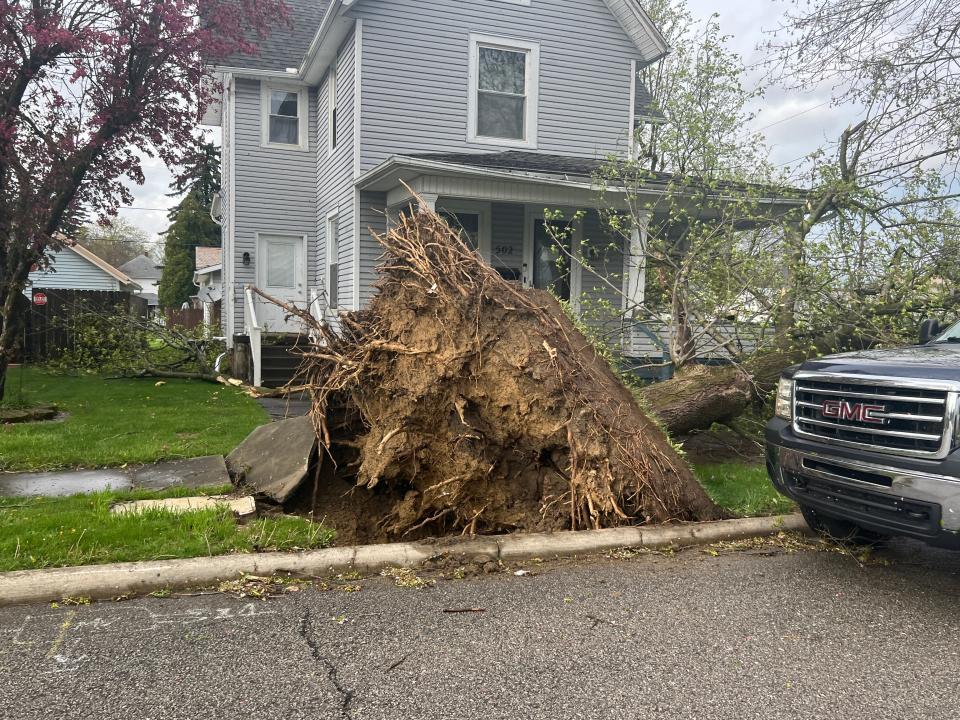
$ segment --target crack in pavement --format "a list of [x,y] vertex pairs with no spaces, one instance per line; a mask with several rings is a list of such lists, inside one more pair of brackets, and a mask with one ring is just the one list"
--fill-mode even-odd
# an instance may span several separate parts
[[309,648],[315,661],[324,665],[327,671],[327,678],[341,696],[342,700],[340,711],[341,717],[351,720],[350,706],[355,696],[354,691],[341,685],[338,676],[338,669],[328,658],[323,655],[317,642],[313,635],[313,628],[312,617],[308,607],[304,612],[301,622],[299,633]]

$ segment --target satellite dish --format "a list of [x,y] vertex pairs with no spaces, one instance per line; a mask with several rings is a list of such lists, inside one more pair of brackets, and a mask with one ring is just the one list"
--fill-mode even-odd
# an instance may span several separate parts
[[223,295],[221,285],[214,285],[212,286],[207,286],[200,289],[198,293],[198,299],[204,303],[214,303],[220,301]]

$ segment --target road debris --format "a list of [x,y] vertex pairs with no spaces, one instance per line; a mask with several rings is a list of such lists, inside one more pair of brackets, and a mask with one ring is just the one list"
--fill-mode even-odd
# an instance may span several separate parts
[[228,509],[238,516],[242,517],[256,513],[256,505],[253,497],[234,497],[223,495],[203,496],[144,500],[119,503],[111,507],[111,513],[116,515],[135,514],[160,511],[178,514],[215,509]]

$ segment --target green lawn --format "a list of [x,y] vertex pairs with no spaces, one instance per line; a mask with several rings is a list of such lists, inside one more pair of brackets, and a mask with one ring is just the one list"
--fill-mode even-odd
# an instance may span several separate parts
[[[120,501],[202,494],[198,490],[181,489],[162,493],[142,491],[117,493],[109,492],[64,498],[0,498],[0,571],[133,561],[181,558],[275,550],[286,551],[327,547],[332,543],[335,534],[331,529],[303,518],[285,516],[259,519],[244,525],[239,524],[228,510],[206,510],[177,515],[163,511],[148,512],[141,515],[114,515],[109,512],[112,505]],[[232,487],[208,489],[209,494],[229,492]]]
[[794,512],[796,508],[792,501],[776,491],[769,478],[764,465],[751,465],[740,463],[724,463],[720,464],[702,465],[695,468],[696,474],[707,491],[716,503],[738,516],[766,516]]
[[54,404],[70,414],[66,421],[27,425],[0,425],[0,470],[44,470],[77,467],[104,467],[227,453],[254,428],[268,421],[268,415],[254,400],[234,389],[200,381],[135,379],[109,380],[94,376],[66,376],[47,373],[35,368],[13,368],[8,378],[6,402],[17,403],[21,394],[27,402]]

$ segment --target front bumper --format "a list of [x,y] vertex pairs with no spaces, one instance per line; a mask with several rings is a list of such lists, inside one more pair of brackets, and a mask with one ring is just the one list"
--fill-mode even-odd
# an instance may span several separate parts
[[767,467],[772,481],[781,493],[824,514],[849,520],[867,529],[886,534],[913,537],[934,545],[960,549],[960,450],[941,460],[919,460],[846,449],[796,437],[789,422],[776,418],[766,428]]

